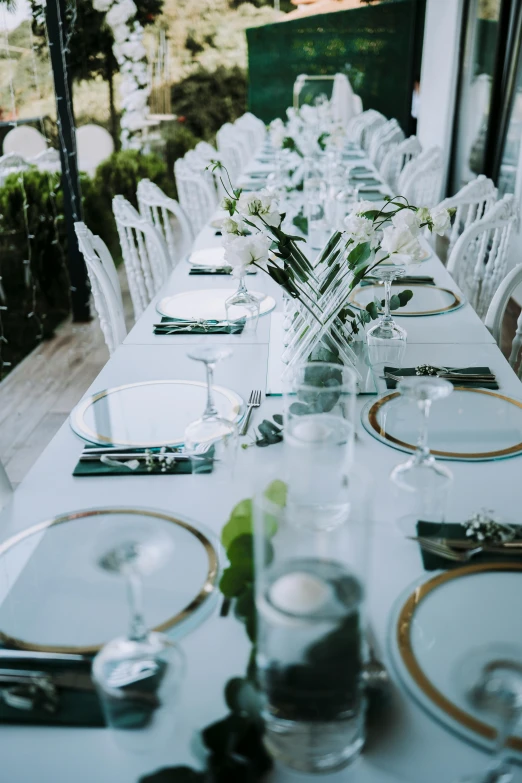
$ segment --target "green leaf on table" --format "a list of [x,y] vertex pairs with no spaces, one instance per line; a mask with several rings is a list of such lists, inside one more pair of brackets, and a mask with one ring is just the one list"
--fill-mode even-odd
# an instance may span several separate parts
[[[280,480],[274,480],[267,488],[264,493],[265,497],[273,503],[283,508],[286,506],[288,488],[286,483]],[[275,534],[276,530],[273,531]]]
[[279,427],[275,424],[268,420],[263,420],[258,426],[258,430],[262,436],[261,440],[266,442],[271,445],[281,442],[283,440],[283,436]]
[[293,223],[303,234],[308,235],[308,220],[304,214],[301,212],[293,218]]
[[369,314],[371,319],[377,319],[379,316],[379,308],[376,302],[372,301],[367,304],[365,309],[368,314]]
[[399,297],[396,293],[390,297],[390,309],[393,310],[399,309],[401,305]]
[[273,417],[274,421],[281,426],[283,425],[283,416],[280,414],[274,414]]
[[246,568],[252,566],[254,557],[253,548],[253,534],[243,534],[233,540],[227,549],[227,555],[231,564],[231,565]]
[[221,541],[226,550],[234,539],[244,534],[252,534],[253,530],[253,505],[251,499],[246,499],[241,501],[233,508],[228,521],[222,530]]
[[413,297],[413,293],[411,290],[407,289],[407,290],[400,291],[398,295],[400,302],[400,306],[402,307],[406,305],[412,298]]
[[219,583],[219,589],[225,597],[231,599],[240,596],[250,583],[252,578],[251,569],[238,568],[236,564],[225,569]]

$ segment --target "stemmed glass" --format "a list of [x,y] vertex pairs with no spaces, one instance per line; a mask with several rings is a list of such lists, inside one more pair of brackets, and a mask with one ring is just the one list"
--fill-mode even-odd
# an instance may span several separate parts
[[185,670],[185,659],[177,645],[165,635],[147,630],[143,612],[142,576],[151,573],[164,564],[172,549],[171,540],[165,536],[152,536],[148,530],[130,528],[113,547],[105,551],[98,559],[98,564],[104,571],[125,577],[130,611],[129,635],[115,639],[104,646],[93,660],[92,673],[108,724],[114,731],[114,736],[120,744],[134,751],[145,751],[167,741],[174,730],[173,711],[174,701]]
[[420,519],[428,521],[443,521],[445,503],[453,477],[451,471],[435,459],[428,448],[428,426],[430,410],[433,402],[446,398],[453,390],[453,385],[447,380],[431,376],[407,377],[400,381],[398,388],[400,394],[415,402],[422,414],[422,422],[416,450],[409,459],[395,467],[391,474],[391,480],[400,489],[410,496],[410,505],[414,506],[412,513],[415,522]]
[[407,331],[397,324],[391,316],[390,308],[391,292],[391,287],[393,280],[402,277],[405,273],[405,269],[399,266],[377,266],[373,272],[373,276],[384,282],[384,311],[376,325],[369,329],[366,336],[370,363],[375,372],[382,374],[384,366],[389,365],[396,367],[401,367],[406,346],[407,336]]
[[457,667],[454,678],[455,686],[473,710],[488,714],[495,719],[497,732],[496,737],[493,763],[485,772],[461,778],[459,783],[509,783],[514,779],[508,759],[508,741],[522,718],[522,650],[515,646],[492,643],[470,655]]
[[185,452],[191,456],[192,473],[207,473],[216,461],[225,462],[232,465],[237,444],[237,428],[233,422],[220,416],[214,400],[213,389],[213,382],[214,368],[218,362],[229,357],[233,352],[225,346],[204,344],[194,346],[188,353],[189,358],[204,363],[206,369],[207,391],[207,399],[205,409],[201,417],[187,426],[185,433]]
[[257,327],[260,311],[260,300],[247,290],[245,273],[242,273],[239,278],[237,291],[230,297],[225,300],[226,316],[229,323],[233,323],[241,319],[245,319],[245,323],[243,329],[243,333],[255,333]]

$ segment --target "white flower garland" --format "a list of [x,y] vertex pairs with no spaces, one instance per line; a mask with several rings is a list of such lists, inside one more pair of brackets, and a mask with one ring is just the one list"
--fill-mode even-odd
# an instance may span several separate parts
[[122,115],[121,120],[121,140],[123,149],[140,149],[142,145],[139,132],[146,124],[148,112],[148,100],[151,90],[146,51],[143,42],[143,26],[136,20],[137,8],[134,0],[93,0],[93,9],[106,14],[106,20],[114,36],[113,52],[122,76],[120,88]]

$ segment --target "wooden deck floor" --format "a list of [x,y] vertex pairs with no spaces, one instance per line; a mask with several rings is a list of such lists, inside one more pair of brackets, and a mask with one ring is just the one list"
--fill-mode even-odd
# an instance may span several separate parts
[[[78,325],[68,321],[58,328],[54,337],[40,345],[0,383],[0,458],[13,485],[18,485],[58,430],[107,361],[109,355],[96,317],[91,323]],[[120,277],[128,327],[133,322],[132,307],[124,273],[122,267]]]

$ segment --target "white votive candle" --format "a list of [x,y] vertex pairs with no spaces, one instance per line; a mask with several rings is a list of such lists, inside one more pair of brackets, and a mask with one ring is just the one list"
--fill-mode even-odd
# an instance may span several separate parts
[[315,612],[323,606],[330,598],[330,587],[325,581],[305,572],[295,572],[282,576],[276,580],[270,588],[269,594],[272,605],[280,610],[295,614],[307,614]]

